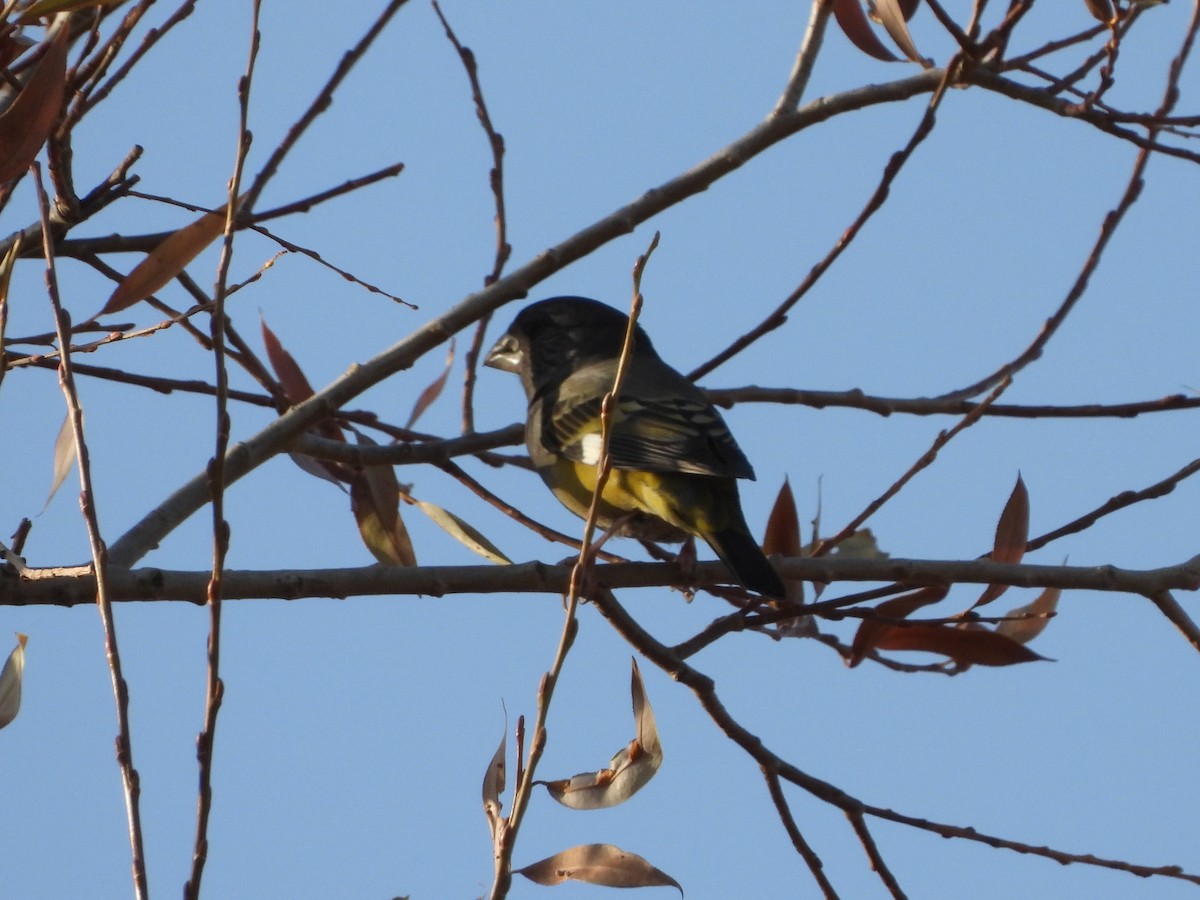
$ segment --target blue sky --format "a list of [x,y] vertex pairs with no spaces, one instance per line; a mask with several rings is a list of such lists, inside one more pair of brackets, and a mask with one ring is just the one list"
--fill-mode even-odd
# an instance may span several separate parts
[[[555,595],[230,602],[224,609],[223,679],[206,890],[208,897],[472,897],[487,893],[492,859],[478,788],[507,716],[534,715],[537,682],[552,660],[563,617]],[[1058,849],[1198,871],[1194,651],[1144,598],[1070,591],[1034,649],[1056,660],[953,677],[902,675],[869,663],[852,670],[816,642],[734,635],[696,657],[731,711],[783,757],[873,804]],[[781,329],[704,379],[707,388],[758,384],[929,397],[972,382],[1018,354],[1062,300],[1130,173],[1136,149],[1088,127],[974,88],[951,93],[885,206]],[[780,2],[717,10],[679,3],[447,3],[442,9],[477,57],[492,118],[506,139],[506,195],[514,266],[713,154],[767,115],[783,87],[803,29],[808,5]],[[265,209],[401,160],[400,177],[273,224],[278,233],[420,307],[407,310],[293,254],[229,302],[234,323],[256,347],[260,313],[319,387],[479,289],[493,257],[490,157],[461,66],[430,6],[413,2],[401,12],[280,171],[259,205]],[[684,371],[709,358],[785,298],[853,219],[926,107],[924,97],[832,119],[774,147],[722,181],[538,285],[532,299],[570,292],[627,305],[632,264],[657,228],[663,237],[644,277],[644,324],[664,357]],[[29,633],[23,712],[0,736],[6,888],[21,898],[129,896],[129,856],[113,741],[116,727],[98,617],[91,608],[3,608],[0,631]],[[515,855],[522,865],[575,843],[610,842],[641,854],[683,882],[688,898],[820,896],[774,815],[758,767],[719,734],[687,691],[646,663],[641,666],[666,750],[661,774],[631,802],[605,812],[575,813],[535,795]],[[883,550],[898,558],[969,559],[985,552],[1018,470],[1029,487],[1035,535],[1168,475],[1194,458],[1194,412],[1173,412],[1127,420],[986,420],[966,432],[869,523]],[[1007,392],[1005,402],[1066,404],[1150,399],[1195,388],[1197,174],[1193,163],[1155,158],[1142,193],[1068,322]],[[219,202],[234,158],[236,102],[250,28],[246,3],[209,0],[75,132],[76,181],[90,188],[138,142],[140,190],[205,205]],[[152,893],[177,894],[190,867],[208,613],[183,603],[118,606]],[[954,419],[741,404],[726,417],[759,477],[741,490],[749,523],[759,532],[785,475],[808,522],[821,495],[824,532],[836,531],[905,470]],[[212,453],[212,401],[81,380],[101,524],[110,542],[202,466]],[[913,897],[1183,897],[1185,883],[1069,866],[874,822],[874,836],[900,882]],[[228,491],[233,569],[369,565],[343,494],[278,457]],[[254,172],[370,20],[374,9],[267,3],[251,108]],[[630,736],[627,645],[586,606],[550,719],[545,778],[600,767]],[[0,393],[0,539],[44,505],[64,403],[51,371],[10,371]],[[1187,481],[1166,498],[1139,505],[1029,556],[1028,562],[1144,568],[1177,564],[1196,554],[1197,485]],[[1137,112],[1154,108],[1191,9],[1182,1],[1149,10],[1122,49],[1112,103]],[[790,789],[795,817],[843,897],[886,896],[842,814]],[[561,560],[564,551],[515,526],[438,471],[399,469],[416,494],[469,519],[515,560]],[[176,329],[108,347],[85,361],[175,377],[211,379],[211,360]],[[34,522],[25,557],[35,567],[79,562],[89,555],[72,479]],[[694,634],[727,608],[658,588],[621,594],[640,621],[668,644]],[[807,98],[911,75],[915,66],[873,62],[830,28]],[[541,520],[570,533],[580,526],[529,474],[462,461],[467,470]],[[351,403],[400,424],[445,360],[440,349]],[[178,228],[190,218],[176,208],[130,198],[78,229],[76,237]],[[207,513],[177,529],[144,565],[204,570],[212,557]],[[498,428],[523,417],[521,391],[512,376],[486,369],[479,377],[478,428]],[[51,318],[36,264],[17,272],[7,335],[48,331]],[[1013,40],[1016,51],[1091,24],[1084,4],[1038,4]],[[421,563],[470,566],[479,560],[412,508],[406,516]],[[102,306],[112,286],[81,264],[62,263],[63,301],[79,320]],[[459,428],[460,357],[447,391],[420,427],[451,435]],[[249,277],[277,248],[262,237],[239,236],[233,279]],[[911,23],[920,50],[942,63],[953,49],[925,8]],[[233,408],[234,440],[250,437],[270,420],[263,409]],[[3,213],[10,232],[33,221],[28,186]],[[1196,111],[1195,67],[1185,73],[1179,113]],[[210,286],[216,256],[207,252],[189,271]],[[957,612],[977,594],[962,587],[938,610]],[[1033,597],[1014,588],[996,605],[1007,610]],[[564,886],[557,896],[596,896],[598,888]],[[154,312],[136,307],[124,320],[153,324]],[[518,882],[512,897],[547,890]],[[848,640],[847,622],[822,626]],[[517,303],[497,313],[497,335]],[[162,299],[187,305],[176,285]]]

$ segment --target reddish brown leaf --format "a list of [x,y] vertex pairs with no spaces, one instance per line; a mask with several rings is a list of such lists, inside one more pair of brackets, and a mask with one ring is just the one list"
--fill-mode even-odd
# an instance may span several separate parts
[[[1019,474],[1017,481],[998,522],[994,540],[994,546],[989,558],[996,562],[1015,564],[1020,562],[1023,557],[1028,539],[1029,517],[1029,499],[1027,490]],[[992,602],[1004,593],[1008,586],[992,584],[987,586],[974,605],[976,607]]]
[[911,61],[919,63],[926,67],[932,66],[917,50],[906,22],[908,17],[901,5],[901,0],[875,0],[875,5],[879,20],[893,40],[901,50]]
[[976,665],[1001,666],[1046,659],[1011,638],[985,628],[966,628],[947,625],[915,625],[890,626],[881,634],[877,644],[878,649],[921,651],[947,656],[960,666]]
[[[944,599],[948,592],[948,587],[940,586],[931,586],[881,602],[874,610],[875,614],[888,619],[904,619],[918,609]],[[852,643],[850,658],[846,661],[852,667],[858,665],[870,651],[877,648],[882,637],[889,631],[900,626],[874,619],[864,619],[861,623]]]
[[762,545],[763,552],[769,556],[773,554],[790,557],[801,556],[802,548],[799,520],[793,494],[789,482],[786,477],[777,495],[769,517]]
[[515,871],[538,884],[550,886],[575,881],[598,885],[625,888],[655,886],[671,886],[684,892],[676,881],[638,855],[624,851],[612,845],[592,844],[574,847]]
[[[798,557],[804,555],[799,520],[793,493],[786,477],[778,493],[767,523],[762,546],[764,553],[769,556],[776,554],[786,557]],[[804,603],[803,581],[797,579],[784,579],[787,602],[794,604]]]
[[404,428],[412,428],[418,419],[430,405],[434,402],[444,389],[453,364],[455,352],[455,340],[451,338],[444,369],[440,376],[424,389],[414,405],[413,409]]
[[859,0],[834,0],[833,12],[838,25],[855,46],[863,52],[881,61],[894,62],[900,61],[879,39],[872,28]]
[[158,291],[172,280],[197,256],[224,232],[227,211],[223,208],[205,214],[190,224],[172,233],[159,244],[119,283],[101,311],[100,316],[124,310]]
[[1114,14],[1113,6],[1109,0],[1085,0],[1085,4],[1092,15],[1099,21],[1106,24],[1112,21]]
[[17,96],[0,117],[0,183],[11,181],[25,172],[51,133],[63,102],[68,44],[68,31],[63,21],[52,36],[48,37],[45,51]]
[[265,318],[260,315],[260,323],[263,340],[269,361],[289,403],[293,405],[303,402],[314,394],[314,390],[293,356],[286,350],[273,332],[265,323]]

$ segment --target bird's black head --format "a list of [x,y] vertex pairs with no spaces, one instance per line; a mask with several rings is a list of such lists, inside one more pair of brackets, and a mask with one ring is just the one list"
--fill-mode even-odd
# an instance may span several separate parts
[[[521,311],[507,331],[487,354],[485,365],[519,374],[529,394],[539,387],[590,362],[617,358],[621,354],[629,318],[623,313],[598,301],[582,297],[564,296],[551,298],[532,304]],[[640,356],[657,356],[646,333],[638,326],[635,331],[635,352]]]

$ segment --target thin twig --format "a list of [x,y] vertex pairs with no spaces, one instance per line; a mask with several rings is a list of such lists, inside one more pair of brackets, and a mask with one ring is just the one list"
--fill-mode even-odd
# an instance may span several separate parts
[[197,740],[199,779],[196,826],[191,873],[184,887],[184,900],[199,900],[203,873],[208,853],[208,826],[212,804],[212,772],[217,720],[223,697],[224,687],[220,672],[222,594],[225,560],[229,545],[229,526],[224,517],[224,480],[222,471],[230,437],[230,419],[228,411],[228,371],[226,363],[226,328],[225,303],[229,270],[232,260],[236,216],[246,158],[250,148],[249,103],[260,41],[259,22],[261,0],[252,3],[250,47],[245,72],[238,84],[239,122],[233,171],[228,186],[228,201],[222,245],[213,292],[211,327],[216,389],[216,418],[214,454],[209,466],[212,496],[213,561],[207,592],[210,621],[208,644],[204,723]]
[[764,775],[770,795],[784,827],[795,848],[805,862],[821,890],[826,900],[838,900],[838,895],[825,873],[823,863],[820,858],[804,838],[796,823],[786,799],[777,773],[764,769]]
[[244,209],[253,210],[259,197],[284,160],[315,119],[331,105],[334,94],[345,78],[365,54],[374,41],[407,0],[390,0],[353,48],[345,53],[329,79],[272,153],[249,187],[244,200]]
[[813,0],[806,30],[786,86],[770,115],[776,116],[796,108],[801,100],[808,83],[820,49],[829,17],[833,9],[834,0]]
[[897,900],[904,900],[906,896],[895,877],[884,860],[867,826],[862,812],[858,809],[844,809],[845,813],[868,856],[871,868],[879,877],[893,898]]
[[[477,116],[488,140],[493,164],[488,176],[495,207],[496,248],[491,271],[484,278],[483,285],[487,287],[499,279],[513,250],[507,239],[507,218],[504,194],[503,167],[505,148],[503,136],[495,129],[483,94],[474,53],[460,42],[444,15],[438,3],[434,0],[432,5],[450,41],[457,52],[468,77]],[[476,325],[470,345],[464,357],[464,376],[461,406],[462,432],[467,435],[475,431],[474,412],[474,391],[477,373],[477,365],[486,332],[491,316],[483,315]]]
[[[143,837],[140,814],[140,778],[134,766],[129,711],[128,687],[123,675],[108,583],[108,553],[100,531],[91,474],[90,457],[83,429],[83,416],[72,374],[70,353],[62,355],[59,369],[60,383],[66,401],[74,439],[81,486],[80,503],[91,550],[96,602],[104,631],[106,655],[115,699],[118,725],[116,753],[122,777],[132,860],[132,874],[136,899],[146,900],[148,893]],[[59,332],[60,347],[69,347],[70,320],[59,299],[51,233],[49,202],[42,183],[40,167],[35,163],[31,166],[44,228],[43,245],[46,261],[46,278],[48,293]]]

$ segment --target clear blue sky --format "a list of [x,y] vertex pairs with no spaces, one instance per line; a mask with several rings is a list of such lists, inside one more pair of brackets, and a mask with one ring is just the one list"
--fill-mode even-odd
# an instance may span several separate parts
[[[507,716],[534,715],[537,682],[552,660],[562,617],[557,596],[244,601],[227,604],[207,897],[471,897],[487,893],[492,859],[478,788]],[[901,675],[868,663],[852,671],[816,642],[733,636],[695,658],[734,715],[785,758],[871,803],[1057,849],[1199,871],[1195,652],[1145,599],[1071,592],[1035,649],[1056,661],[952,677]],[[779,331],[703,380],[709,388],[755,384],[928,397],[970,383],[1019,353],[1061,301],[1132,170],[1135,148],[1082,125],[975,89],[950,92],[935,130],[900,176],[887,205]],[[447,3],[443,11],[477,56],[492,117],[507,141],[506,196],[516,265],[724,147],[769,112],[787,78],[808,4],[776,2],[703,9],[687,3]],[[229,304],[235,325],[257,346],[259,311],[319,387],[479,288],[493,256],[490,157],[459,61],[429,5],[414,2],[401,12],[262,197],[264,209],[401,160],[401,177],[272,225],[283,236],[421,307],[415,312],[360,289],[301,256],[287,256]],[[850,223],[923,113],[926,97],[827,121],[772,149],[720,183],[537,286],[534,298],[574,292],[626,306],[632,265],[658,228],[663,240],[646,273],[644,323],[665,358],[685,370],[710,357],[784,298]],[[129,897],[129,854],[113,743],[116,727],[98,617],[93,609],[0,608],[0,648],[16,630],[30,634],[23,712],[0,736],[4,895],[24,898]],[[641,854],[683,882],[688,898],[819,896],[772,811],[758,767],[718,734],[687,691],[643,664],[666,755],[661,774],[631,802],[606,812],[576,813],[535,795],[515,857],[523,865],[571,844],[607,841]],[[1194,412],[1122,420],[984,420],[870,521],[882,548],[894,556],[962,560],[984,553],[1018,470],[1029,487],[1035,535],[1173,472],[1196,456]],[[1199,385],[1195,164],[1155,158],[1144,189],[1073,316],[1005,396],[1009,403],[1069,403],[1148,400]],[[140,189],[205,205],[220,202],[235,153],[236,93],[249,39],[247,3],[207,0],[75,134],[76,183],[88,189],[140,143]],[[190,865],[208,614],[188,604],[121,604],[117,618],[131,704],[152,893],[177,897]],[[824,531],[833,532],[893,482],[953,420],[748,404],[726,416],[759,476],[742,490],[748,520],[760,532],[778,486],[789,476],[807,523],[822,485]],[[102,529],[110,541],[204,465],[212,451],[212,401],[82,381]],[[1186,884],[1045,861],[873,822],[883,854],[912,897],[1183,897]],[[228,491],[234,569],[369,565],[341,492],[277,458]],[[252,105],[254,172],[369,21],[376,4],[267,3]],[[627,683],[630,649],[587,607],[552,712],[544,777],[595,769],[632,736]],[[0,539],[44,505],[63,402],[52,372],[19,370],[0,387]],[[1155,568],[1194,556],[1199,485],[1187,481],[1169,497],[1135,507],[1031,556],[1029,562]],[[1183,0],[1148,11],[1122,50],[1113,104],[1150,111],[1191,8]],[[797,821],[844,898],[885,896],[842,814],[789,789]],[[519,529],[436,470],[398,470],[416,493],[469,519],[515,560],[561,560],[563,550]],[[211,360],[180,330],[108,347],[87,362],[211,380]],[[88,554],[73,478],[35,522],[25,554],[31,566],[81,562]],[[917,68],[870,61],[831,27],[807,97],[903,77]],[[622,595],[643,624],[668,643],[695,633],[727,607],[658,589]],[[445,359],[440,350],[352,403],[400,424]],[[580,527],[527,472],[496,472],[468,459],[468,469],[541,520],[569,532]],[[190,216],[161,204],[129,199],[76,231],[77,236],[176,228]],[[144,564],[204,570],[212,558],[207,512],[179,528]],[[1018,50],[1091,23],[1083,3],[1039,3],[1013,43]],[[502,427],[523,416],[521,391],[510,375],[480,374],[478,428]],[[40,272],[25,266],[12,297],[9,336],[51,330]],[[470,565],[479,560],[412,509],[405,513],[421,563]],[[79,319],[101,307],[112,286],[79,264],[62,264],[64,301]],[[449,435],[457,430],[461,360],[446,393],[420,425]],[[953,49],[925,8],[911,26],[921,51],[942,63]],[[276,251],[265,238],[239,237],[233,279],[247,278]],[[251,436],[270,419],[263,410],[234,407],[234,440]],[[28,190],[5,211],[6,232],[33,221]],[[1197,111],[1195,66],[1185,75],[1180,113]],[[191,267],[200,285],[212,284],[213,253]],[[976,595],[964,587],[939,609],[956,612]],[[1014,589],[996,605],[1007,610],[1033,597]],[[598,896],[599,888],[565,886],[555,896]],[[138,307],[126,319],[151,325],[155,314]],[[161,295],[182,307],[189,302],[175,285]],[[547,890],[518,882],[514,898]],[[851,625],[823,625],[847,640]]]

